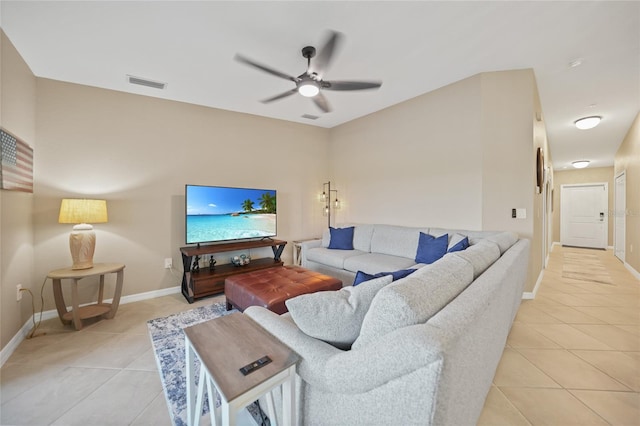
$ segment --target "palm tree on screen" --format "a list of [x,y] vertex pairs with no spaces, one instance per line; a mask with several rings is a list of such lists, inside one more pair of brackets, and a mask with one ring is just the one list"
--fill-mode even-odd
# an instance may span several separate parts
[[276,211],[276,197],[271,194],[266,192],[261,195],[260,200],[259,202],[262,209],[267,213],[275,213]]
[[254,203],[252,200],[248,199],[242,203],[242,207],[245,212],[250,212],[252,211],[254,207]]

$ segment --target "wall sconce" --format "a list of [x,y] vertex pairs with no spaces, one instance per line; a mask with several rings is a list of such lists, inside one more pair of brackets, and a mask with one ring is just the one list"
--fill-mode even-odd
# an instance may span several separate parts
[[93,256],[95,249],[95,243],[96,237],[91,223],[104,223],[108,222],[107,213],[106,200],[82,199],[62,199],[59,215],[59,223],[70,223],[75,224],[69,238],[70,249],[73,262],[72,269],[76,270],[81,269],[88,269],[93,267]]
[[[331,227],[331,209],[336,210],[340,209],[340,202],[337,195],[338,191],[334,189],[331,189],[331,181],[323,183],[323,191],[321,195],[320,199],[323,204],[323,215],[328,217],[328,227]],[[335,193],[335,197],[334,199],[331,192]]]

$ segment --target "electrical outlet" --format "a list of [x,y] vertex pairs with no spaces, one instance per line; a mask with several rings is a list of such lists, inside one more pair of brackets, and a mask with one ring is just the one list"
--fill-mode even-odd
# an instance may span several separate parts
[[20,301],[22,298],[22,285],[20,284],[19,283],[16,287],[16,301]]
[[166,269],[171,269],[172,267],[172,258],[165,258],[164,263],[165,270]]

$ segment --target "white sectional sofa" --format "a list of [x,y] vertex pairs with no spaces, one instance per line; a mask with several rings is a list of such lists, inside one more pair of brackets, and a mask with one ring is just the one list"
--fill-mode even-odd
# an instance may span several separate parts
[[497,232],[483,231],[450,230],[439,228],[425,228],[375,224],[343,224],[340,228],[354,226],[353,250],[334,250],[328,248],[330,241],[330,233],[328,229],[324,230],[321,240],[312,240],[301,243],[301,255],[303,267],[332,276],[342,280],[344,286],[352,284],[358,270],[371,274],[410,268],[419,268],[425,265],[415,262],[420,232],[437,237],[448,233],[450,242],[456,242],[456,236],[467,236],[472,245],[485,238],[498,234]]
[[[289,313],[279,315],[259,307],[250,307],[244,312],[299,354],[302,359],[298,366],[298,415],[302,425],[472,425],[477,423],[520,302],[528,271],[529,241],[508,233],[469,233],[471,246],[463,251],[448,254],[430,265],[414,265],[410,256],[411,246],[418,241],[413,229],[367,224],[354,238],[354,252],[333,250],[338,258],[333,258],[321,247],[306,247],[306,267],[320,267],[323,272],[344,277],[352,276],[351,263],[372,272],[419,266],[415,272],[391,283],[390,277],[377,278],[354,287],[348,286],[339,291],[299,296],[287,302]],[[445,230],[425,230],[434,234]],[[318,257],[308,256],[317,249]],[[394,238],[403,234],[405,240]]]

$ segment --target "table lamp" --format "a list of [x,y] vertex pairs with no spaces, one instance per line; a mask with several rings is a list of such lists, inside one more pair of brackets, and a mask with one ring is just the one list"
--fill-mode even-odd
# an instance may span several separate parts
[[59,218],[59,223],[70,223],[75,224],[69,238],[71,255],[73,260],[72,270],[93,268],[93,256],[95,249],[96,236],[93,227],[90,223],[106,223],[108,220],[107,215],[106,200],[84,199],[63,199],[61,203]]

